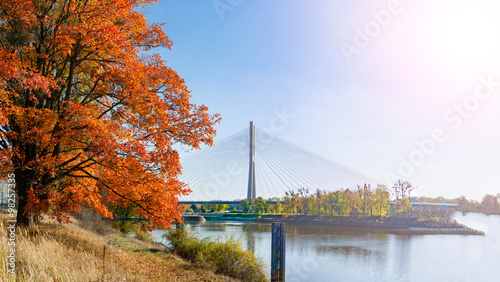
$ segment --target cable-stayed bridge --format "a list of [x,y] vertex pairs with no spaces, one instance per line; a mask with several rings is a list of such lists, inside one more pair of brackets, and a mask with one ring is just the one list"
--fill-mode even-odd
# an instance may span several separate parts
[[382,182],[353,169],[295,145],[272,134],[267,131],[256,129],[251,121],[250,127],[224,139],[216,143],[212,147],[198,151],[188,153],[181,157],[181,162],[183,170],[180,180],[188,184],[193,193],[178,199],[182,203],[203,203],[207,202],[220,203],[239,203],[241,199],[261,197],[265,199],[284,196],[286,191],[308,188],[312,193],[317,189],[333,191],[343,188],[353,188],[357,185],[368,184],[375,186]]

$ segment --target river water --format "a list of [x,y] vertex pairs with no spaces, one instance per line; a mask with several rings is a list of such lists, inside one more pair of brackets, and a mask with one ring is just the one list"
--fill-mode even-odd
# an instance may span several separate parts
[[[419,235],[395,234],[367,229],[337,228],[322,226],[301,226],[286,224],[286,282],[299,281],[500,281],[500,216],[487,216],[480,214],[467,214],[455,213],[452,218],[466,225],[486,232],[486,236],[456,235]],[[227,237],[235,234],[243,239],[244,247],[253,251],[263,260],[266,265],[270,265],[271,257],[271,224],[228,221],[219,221],[200,224],[185,224],[190,230],[197,233],[200,238],[209,237]],[[152,233],[160,242],[163,232],[156,231]],[[269,267],[265,270],[270,273]]]

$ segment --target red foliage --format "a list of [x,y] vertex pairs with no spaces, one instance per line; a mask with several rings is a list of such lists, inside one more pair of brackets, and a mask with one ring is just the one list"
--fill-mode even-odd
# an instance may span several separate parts
[[65,219],[67,213],[78,212],[81,205],[89,205],[105,216],[111,216],[108,205],[134,205],[142,217],[150,219],[150,226],[167,226],[172,220],[181,220],[177,197],[191,192],[177,178],[181,171],[178,155],[171,145],[179,143],[198,148],[202,143],[211,145],[215,131],[212,126],[219,121],[219,116],[207,114],[207,107],[190,103],[190,94],[183,80],[156,54],[152,54],[151,49],[159,47],[170,48],[172,43],[162,30],[160,24],[149,24],[136,8],[152,1],[117,0],[91,1],[37,0],[0,0],[0,140],[0,168],[3,173],[14,170],[20,199],[18,220],[22,223],[26,221],[28,215],[49,212],[61,220]]

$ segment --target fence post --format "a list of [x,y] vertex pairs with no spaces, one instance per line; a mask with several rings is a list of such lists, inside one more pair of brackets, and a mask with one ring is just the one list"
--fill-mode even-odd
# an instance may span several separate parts
[[103,275],[102,279],[104,279],[101,281],[105,281],[105,259],[106,249],[106,245],[104,245],[103,250]]
[[281,222],[272,223],[272,240],[271,273],[271,282],[285,281],[285,250],[286,232],[285,223]]

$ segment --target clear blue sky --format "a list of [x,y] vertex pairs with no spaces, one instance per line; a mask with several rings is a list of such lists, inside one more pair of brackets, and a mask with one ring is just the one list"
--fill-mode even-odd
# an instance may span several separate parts
[[500,5],[496,0],[393,1],[289,0],[225,0],[215,1],[193,0],[162,0],[146,10],[149,22],[166,22],[165,31],[175,43],[171,51],[159,50],[166,62],[182,76],[193,93],[193,102],[207,105],[211,111],[223,116],[216,140],[222,139],[246,127],[251,119],[261,129],[267,128],[286,140],[384,181],[390,176],[407,179],[417,186],[416,195],[455,197],[462,195],[478,200],[487,193],[496,195],[500,190]]

